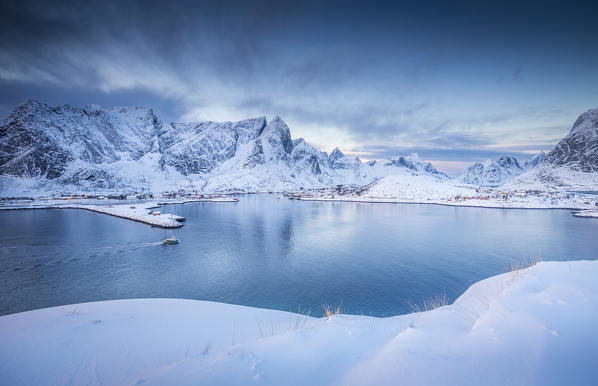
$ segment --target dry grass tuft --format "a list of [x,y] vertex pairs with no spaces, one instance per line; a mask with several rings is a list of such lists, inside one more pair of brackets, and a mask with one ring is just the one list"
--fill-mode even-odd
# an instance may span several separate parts
[[341,313],[341,307],[339,306],[325,305],[321,306],[323,307],[325,314],[327,318],[330,318],[335,315],[340,315]]
[[413,313],[429,311],[434,309],[448,305],[448,298],[444,293],[443,295],[435,296],[425,300],[422,305],[411,303],[409,304]]
[[301,310],[301,307],[299,306],[297,318],[296,317],[295,323],[293,327],[294,329],[298,329],[304,327],[309,318],[311,314],[311,309],[307,310]]
[[513,282],[517,280],[520,276],[522,270],[532,267],[543,260],[540,258],[535,258],[531,259],[526,257],[523,261],[511,263],[510,267],[507,268],[507,272],[511,272],[511,276],[510,281]]

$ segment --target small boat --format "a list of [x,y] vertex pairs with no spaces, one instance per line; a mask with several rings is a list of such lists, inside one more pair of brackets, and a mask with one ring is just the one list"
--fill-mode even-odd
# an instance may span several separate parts
[[179,240],[175,237],[168,237],[170,238],[165,238],[162,242],[163,245],[169,245],[178,244],[179,242]]

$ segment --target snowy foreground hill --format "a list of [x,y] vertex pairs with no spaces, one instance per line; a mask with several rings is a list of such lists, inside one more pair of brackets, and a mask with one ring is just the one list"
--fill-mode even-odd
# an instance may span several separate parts
[[80,108],[67,105],[54,107],[30,100],[17,107],[4,121],[0,127],[0,190],[3,195],[28,195],[41,191],[97,192],[107,190],[158,191],[185,188],[211,192],[222,191],[276,191],[323,187],[338,184],[367,184],[379,178],[397,173],[405,175],[429,175],[439,179],[449,178],[415,155],[365,163],[357,158],[348,158],[338,148],[329,156],[310,145],[303,138],[292,140],[289,128],[278,116],[268,122],[262,117],[235,122],[200,122],[163,124],[152,110],[144,107],[118,107],[103,109],[93,105]]
[[591,385],[598,379],[598,335],[595,328],[598,323],[598,261],[571,261],[567,262],[542,262],[528,269],[503,274],[476,283],[452,304],[429,311],[387,318],[341,315],[318,319],[291,313],[200,301],[168,299],[121,300],[71,305],[9,315],[0,317],[0,370],[3,385],[57,384],[110,384],[305,385]]

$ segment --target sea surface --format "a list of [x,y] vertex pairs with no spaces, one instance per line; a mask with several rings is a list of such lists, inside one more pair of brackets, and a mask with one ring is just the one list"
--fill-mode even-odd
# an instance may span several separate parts
[[[136,222],[82,210],[60,209],[0,210],[0,315],[66,304],[113,299],[140,298],[187,298],[298,312],[309,312],[314,316],[321,316],[325,305],[340,306],[342,313],[385,317],[410,312],[429,299],[445,296],[451,303],[476,281],[510,270],[512,266],[538,260],[598,259],[598,219],[575,218],[566,210],[486,209],[430,205],[296,201],[265,194],[239,196],[239,203],[195,203],[165,206],[162,211],[187,217],[185,227],[175,230],[158,229]],[[162,246],[160,241],[171,234],[182,240],[178,245]]]

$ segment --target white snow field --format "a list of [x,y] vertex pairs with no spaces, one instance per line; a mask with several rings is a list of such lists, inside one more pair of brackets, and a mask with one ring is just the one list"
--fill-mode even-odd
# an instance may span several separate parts
[[78,384],[182,385],[187,384],[224,385],[255,384],[274,385],[593,385],[598,377],[598,261],[572,261],[568,262],[542,262],[530,268],[498,275],[474,284],[452,304],[429,311],[387,318],[341,315],[318,319],[291,313],[201,301],[170,299],[117,300],[56,307],[0,317],[0,382],[7,385]]

